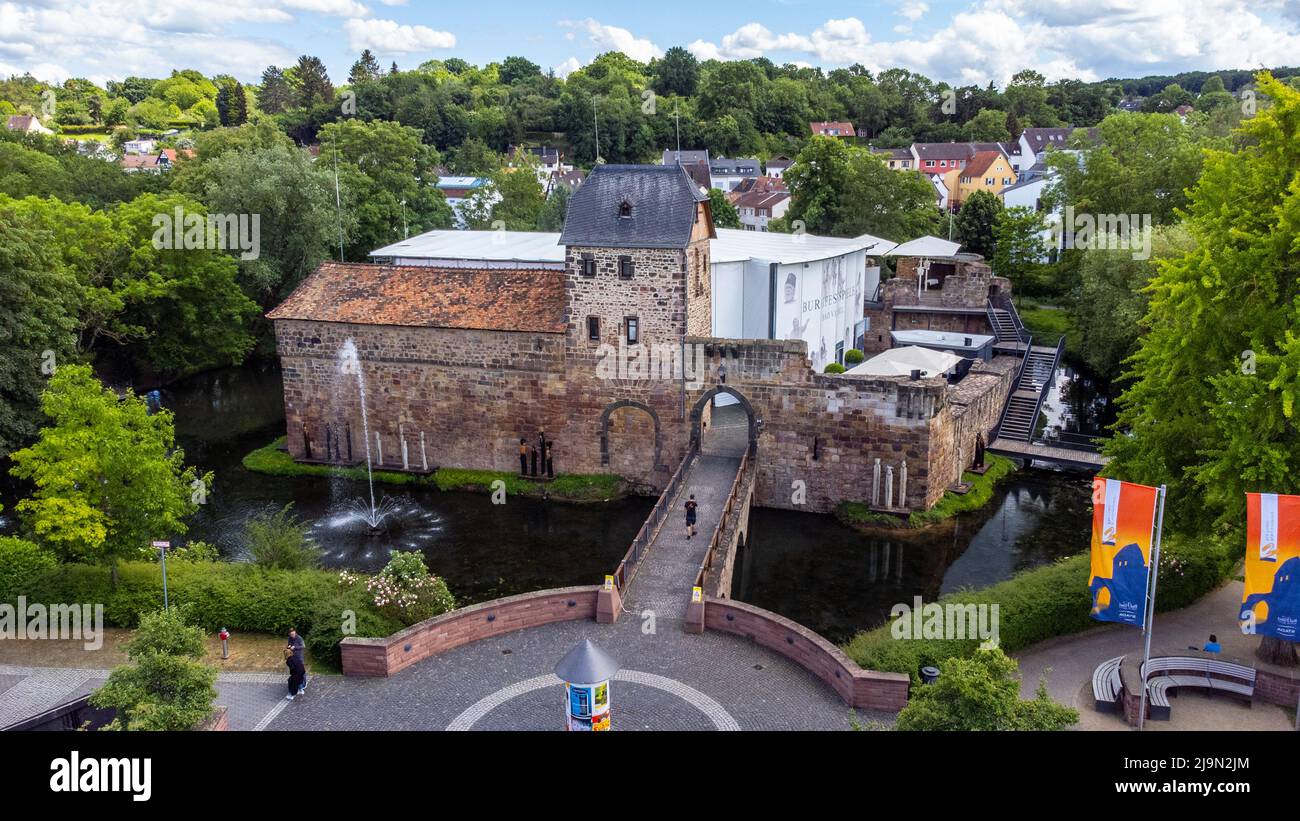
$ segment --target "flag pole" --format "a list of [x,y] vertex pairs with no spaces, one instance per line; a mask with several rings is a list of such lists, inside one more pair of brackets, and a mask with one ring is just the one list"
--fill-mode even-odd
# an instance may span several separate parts
[[1157,585],[1161,539],[1166,492],[1166,486],[1162,484],[1159,488],[1159,505],[1157,513],[1154,538],[1152,543],[1150,577],[1147,601],[1147,610],[1144,621],[1144,644],[1143,661],[1139,673],[1142,684],[1138,722],[1138,729],[1143,730],[1147,703],[1147,676],[1146,671],[1150,658],[1151,640],[1153,624],[1156,589]]

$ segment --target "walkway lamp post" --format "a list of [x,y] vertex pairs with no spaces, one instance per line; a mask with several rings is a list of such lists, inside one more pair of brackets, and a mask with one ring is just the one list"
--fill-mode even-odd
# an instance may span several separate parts
[[565,729],[571,731],[606,731],[611,730],[609,681],[619,669],[619,663],[587,638],[571,649],[555,667],[554,672],[565,684]]
[[167,552],[170,547],[170,541],[153,541],[152,546],[156,549],[160,550],[160,557],[164,598],[164,610],[168,610],[168,591],[167,582],[166,559]]

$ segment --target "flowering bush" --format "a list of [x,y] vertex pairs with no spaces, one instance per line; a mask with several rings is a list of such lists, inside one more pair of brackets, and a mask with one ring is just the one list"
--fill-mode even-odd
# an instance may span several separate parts
[[373,597],[373,604],[379,612],[408,626],[448,611],[455,607],[454,599],[443,580],[430,574],[418,552],[395,552],[388,564],[375,576],[366,581],[366,589]]

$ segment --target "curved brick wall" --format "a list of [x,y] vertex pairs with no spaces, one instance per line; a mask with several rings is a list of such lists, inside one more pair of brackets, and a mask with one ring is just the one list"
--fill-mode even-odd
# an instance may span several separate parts
[[595,619],[599,586],[580,586],[532,592],[472,605],[419,623],[387,637],[379,638],[347,637],[340,643],[343,673],[352,676],[388,676],[413,663],[473,641],[558,621]]
[[848,705],[857,708],[897,712],[907,704],[910,679],[906,674],[863,670],[836,646],[815,632],[795,622],[763,609],[729,599],[706,598],[703,609],[704,627],[746,637],[805,668],[831,686]]

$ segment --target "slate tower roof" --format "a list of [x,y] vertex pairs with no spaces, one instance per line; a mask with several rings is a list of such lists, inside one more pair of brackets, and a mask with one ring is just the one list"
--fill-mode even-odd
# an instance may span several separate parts
[[697,212],[697,203],[708,200],[708,195],[700,190],[682,167],[647,165],[598,165],[570,198],[564,228],[558,244],[569,246],[591,246],[641,248],[687,248],[691,240]]

